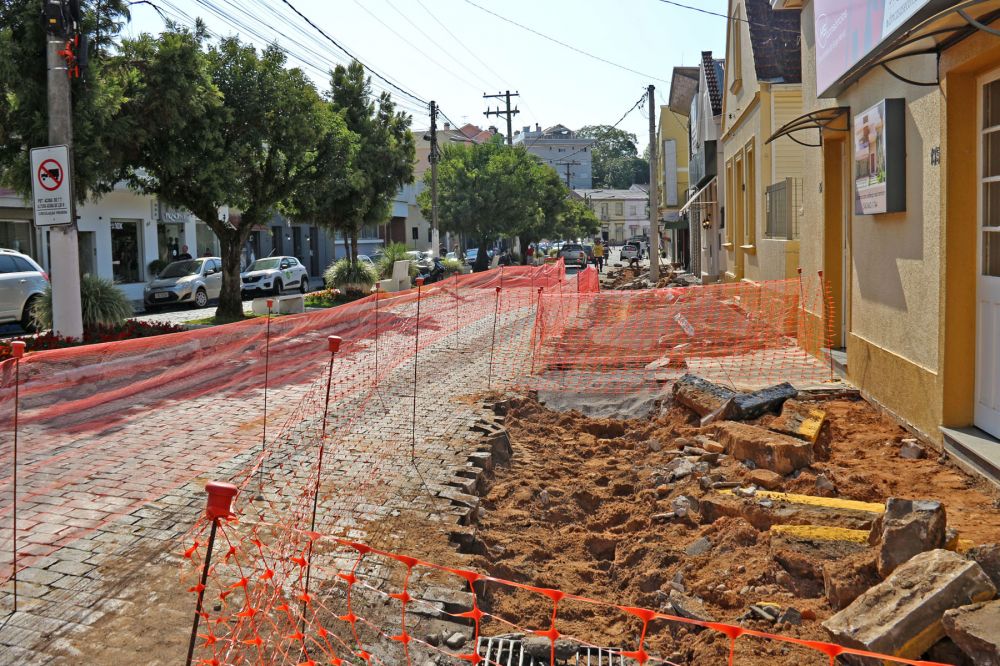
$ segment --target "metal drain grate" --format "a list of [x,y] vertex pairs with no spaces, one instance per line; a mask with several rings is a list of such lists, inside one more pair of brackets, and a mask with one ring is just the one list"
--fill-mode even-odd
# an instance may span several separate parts
[[[484,658],[486,666],[548,666],[548,661],[540,662],[525,651],[522,637],[503,636],[487,637],[480,636],[477,645],[477,653]],[[610,648],[580,647],[576,655],[568,660],[559,662],[550,666],[629,666],[634,663]]]

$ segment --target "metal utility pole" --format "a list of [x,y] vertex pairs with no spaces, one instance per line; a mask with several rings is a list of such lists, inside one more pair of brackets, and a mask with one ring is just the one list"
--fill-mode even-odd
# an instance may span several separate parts
[[[47,60],[47,96],[50,145],[67,145],[71,163],[73,154],[72,113],[70,78],[74,69],[65,55],[69,48],[69,43],[78,35],[78,5],[57,0],[48,0],[43,18],[47,34],[46,56]],[[50,260],[49,266],[52,288],[52,315],[53,331],[60,336],[83,338],[82,312],[80,297],[80,278],[75,199],[75,192],[71,206],[71,224],[50,227],[49,238]],[[68,173],[71,178],[74,170],[69,164]]]
[[659,279],[660,240],[658,218],[657,160],[658,160],[656,131],[656,117],[655,88],[652,84],[648,87],[649,139],[649,164],[650,176],[649,199],[649,215],[651,239],[650,260],[650,281],[655,284]]
[[499,93],[495,95],[483,95],[483,99],[505,99],[506,103],[504,111],[498,107],[495,111],[488,108],[484,113],[485,116],[505,116],[507,125],[507,142],[508,146],[512,146],[513,135],[512,124],[512,117],[520,113],[517,108],[511,109],[511,97],[517,97],[520,95],[516,90],[513,94],[508,90],[504,93]]
[[571,167],[582,164],[581,162],[577,161],[570,161],[566,162],[563,162],[566,170],[566,184],[568,189],[573,189],[570,182],[571,178]]
[[439,257],[440,238],[439,234],[437,196],[437,166],[439,159],[439,152],[437,138],[437,121],[438,107],[433,99],[430,103],[430,118],[431,122],[430,133],[430,148],[429,159],[432,177],[431,186],[432,207],[431,232],[431,246],[432,257]]

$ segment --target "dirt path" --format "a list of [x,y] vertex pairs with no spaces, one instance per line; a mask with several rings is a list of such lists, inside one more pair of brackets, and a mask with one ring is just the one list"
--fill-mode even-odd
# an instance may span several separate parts
[[[485,498],[480,534],[490,553],[475,562],[498,577],[618,603],[660,610],[672,588],[703,599],[706,611],[717,621],[735,622],[752,603],[771,602],[803,611],[808,619],[798,626],[746,621],[744,626],[811,639],[828,639],[818,622],[833,613],[824,596],[822,582],[789,575],[771,555],[771,532],[759,531],[741,518],[723,518],[708,526],[679,520],[662,521],[659,515],[672,510],[671,500],[681,495],[700,498],[707,494],[692,478],[667,485],[658,478],[678,447],[677,437],[689,434],[695,420],[689,411],[675,406],[651,421],[592,420],[577,413],[557,413],[526,399],[513,406],[506,423],[514,452],[512,467],[500,470]],[[889,495],[938,499],[946,505],[950,524],[975,543],[1000,542],[998,495],[990,486],[935,458],[909,461],[898,456],[899,441],[909,435],[864,402],[837,400],[819,404],[831,420],[831,456],[787,480],[785,491],[882,503]],[[591,643],[635,648],[640,622],[620,612],[601,617],[579,604],[563,603],[558,614],[558,630]],[[662,626],[652,628],[648,650],[678,663],[717,663],[729,650],[721,635]],[[498,590],[491,600],[491,611],[526,628],[548,628],[552,604],[536,596]],[[826,664],[815,652],[743,638],[736,644],[739,664]],[[732,482],[745,479],[750,470],[730,458],[714,470]],[[704,536],[713,544],[704,554],[688,555],[684,550]],[[824,491],[816,485],[821,474],[837,489]]]

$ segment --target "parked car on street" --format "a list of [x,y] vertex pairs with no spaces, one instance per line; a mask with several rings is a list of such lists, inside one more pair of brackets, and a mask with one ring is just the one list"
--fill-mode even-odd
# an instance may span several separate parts
[[629,241],[622,246],[620,253],[620,258],[622,262],[630,261],[634,259],[641,259],[642,255],[641,246],[637,243]]
[[14,250],[0,248],[0,322],[18,322],[26,332],[34,332],[34,325],[31,311],[35,302],[44,293],[49,281],[48,276],[36,262],[28,256]]
[[358,262],[364,264],[370,268],[374,268],[375,262],[370,257],[366,255],[358,254],[357,257]]
[[221,293],[222,279],[222,265],[220,257],[205,257],[196,259],[176,261],[167,265],[144,289],[144,307],[149,311],[161,306],[176,304],[186,304],[196,308],[206,307],[211,299],[217,299]]
[[595,258],[593,250],[593,245],[588,244],[584,244],[583,247],[587,255],[588,264],[596,264]]
[[650,246],[649,237],[637,235],[627,239],[626,243],[634,243],[639,247],[640,253],[640,260],[644,254],[648,254]]
[[285,256],[275,256],[256,260],[242,275],[242,291],[245,296],[261,293],[268,293],[274,295],[279,295],[286,289],[295,287],[303,294],[309,290],[309,280],[306,269],[295,257]]
[[559,251],[558,256],[563,258],[566,265],[576,265],[586,269],[588,262],[588,257],[585,249],[583,245],[574,243],[564,243]]

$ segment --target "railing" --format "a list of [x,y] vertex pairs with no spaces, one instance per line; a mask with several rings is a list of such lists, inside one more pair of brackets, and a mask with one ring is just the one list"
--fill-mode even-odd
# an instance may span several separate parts
[[799,236],[798,221],[799,213],[802,203],[802,178],[788,178],[783,181],[768,186],[766,192],[766,220],[765,237],[771,239],[796,240]]

